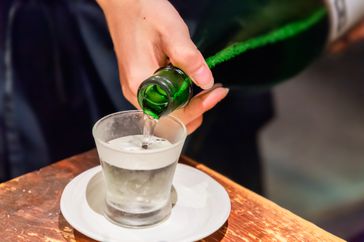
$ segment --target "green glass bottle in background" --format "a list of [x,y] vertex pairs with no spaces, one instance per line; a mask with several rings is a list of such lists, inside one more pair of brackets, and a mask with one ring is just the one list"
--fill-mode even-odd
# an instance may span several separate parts
[[[225,1],[209,1],[200,22],[197,26],[193,40],[204,56],[209,56],[206,61],[217,80],[221,80],[225,86],[240,86],[249,91],[270,87],[296,74],[312,62],[325,48],[329,42],[334,40],[347,30],[364,15],[364,0],[237,0],[227,0]],[[143,82],[138,92],[138,101],[145,113],[155,118],[165,115],[186,104],[191,96],[191,80],[179,69],[170,65],[158,70],[154,75]],[[236,74],[231,70],[240,70],[241,76],[239,80],[234,80]]]

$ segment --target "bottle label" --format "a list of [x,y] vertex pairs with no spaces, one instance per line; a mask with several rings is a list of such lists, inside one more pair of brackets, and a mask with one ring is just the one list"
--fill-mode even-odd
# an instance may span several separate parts
[[333,41],[338,38],[344,33],[356,24],[356,23],[364,18],[364,0],[326,0],[328,7],[330,15],[331,21],[331,26],[330,41]]

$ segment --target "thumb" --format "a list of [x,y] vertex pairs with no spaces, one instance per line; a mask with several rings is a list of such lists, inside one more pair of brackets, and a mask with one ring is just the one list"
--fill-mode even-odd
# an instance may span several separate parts
[[208,89],[212,87],[214,83],[213,78],[211,71],[207,65],[202,55],[190,38],[188,34],[186,35],[175,36],[174,38],[169,38],[165,46],[165,52],[169,58],[170,62],[175,66],[182,70],[191,78],[194,83],[203,89]]

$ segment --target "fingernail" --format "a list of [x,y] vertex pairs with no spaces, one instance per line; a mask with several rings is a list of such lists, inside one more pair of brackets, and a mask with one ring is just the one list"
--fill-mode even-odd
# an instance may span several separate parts
[[223,86],[223,84],[221,83],[215,83],[212,88],[224,87]]
[[205,90],[208,92],[214,91],[214,90],[219,88],[219,92],[224,94],[225,97],[229,92],[231,90],[228,88],[223,87],[221,83],[217,83],[219,84],[215,84],[211,89]]
[[225,92],[226,90],[226,95],[229,93],[230,89],[228,88],[224,88]]
[[223,84],[221,83],[214,83],[212,87],[204,90],[209,92],[215,90],[217,88],[223,87]]
[[211,79],[208,68],[204,65],[203,65],[194,73],[192,77],[198,84],[202,89],[208,89],[212,87],[214,82],[213,83],[213,79]]

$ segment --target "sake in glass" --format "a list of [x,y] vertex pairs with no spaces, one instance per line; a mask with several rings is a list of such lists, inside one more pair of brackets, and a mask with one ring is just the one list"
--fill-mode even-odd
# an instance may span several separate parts
[[121,226],[139,228],[154,225],[164,220],[170,215],[172,207],[171,196],[172,183],[175,170],[187,133],[186,129],[183,123],[174,117],[170,116],[160,118],[154,130],[154,135],[150,137],[148,148],[142,147],[144,139],[143,133],[144,121],[144,115],[142,111],[124,111],[108,115],[100,120],[93,126],[93,133],[103,173],[106,188],[105,207],[104,213],[107,219]]

